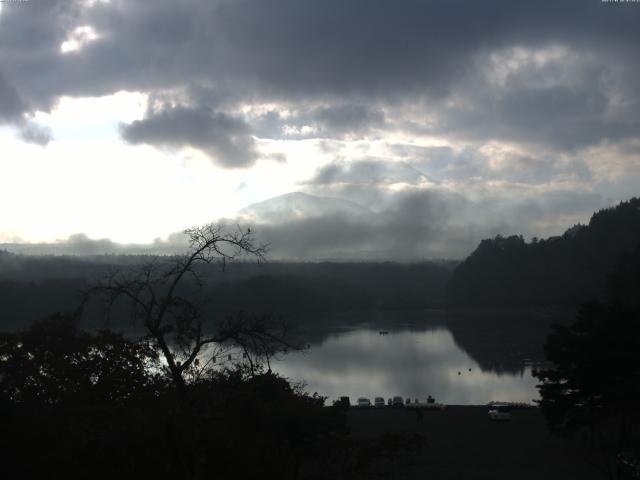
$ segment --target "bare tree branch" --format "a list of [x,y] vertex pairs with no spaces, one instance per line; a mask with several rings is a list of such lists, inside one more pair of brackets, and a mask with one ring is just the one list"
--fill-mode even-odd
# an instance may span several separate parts
[[[210,224],[189,229],[184,232],[188,236],[189,249],[186,254],[163,259],[156,257],[140,266],[115,271],[84,292],[80,312],[84,307],[88,298],[99,295],[104,301],[108,317],[119,302],[129,303],[132,321],[142,325],[164,356],[169,372],[178,391],[184,392],[186,385],[185,375],[197,366],[201,371],[199,355],[208,344],[233,345],[242,349],[253,371],[261,360],[265,358],[270,369],[270,359],[279,351],[299,348],[288,340],[286,327],[271,316],[258,316],[241,313],[233,317],[227,317],[212,330],[212,334],[205,336],[203,306],[181,292],[189,285],[188,278],[194,283],[197,291],[203,291],[206,282],[197,268],[219,262],[224,270],[228,263],[233,262],[244,256],[262,262],[266,259],[268,245],[257,244],[252,229],[243,229],[238,226],[232,230],[227,230],[223,225]],[[211,358],[204,365],[211,365]]]

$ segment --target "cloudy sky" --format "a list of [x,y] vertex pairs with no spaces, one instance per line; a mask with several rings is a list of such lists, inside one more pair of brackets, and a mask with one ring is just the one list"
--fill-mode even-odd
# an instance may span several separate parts
[[312,259],[327,256],[389,258],[463,257],[480,238],[498,233],[548,236],[589,218],[590,212],[640,193],[640,2],[472,0],[421,1],[341,0],[30,0],[0,3],[0,242],[52,242],[78,234],[128,243],[150,242],[194,224],[239,216],[259,226],[281,256]]

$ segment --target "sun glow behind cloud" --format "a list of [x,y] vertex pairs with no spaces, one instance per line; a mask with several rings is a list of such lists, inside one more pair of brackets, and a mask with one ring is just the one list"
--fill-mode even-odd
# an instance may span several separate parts
[[260,148],[266,156],[287,151],[289,159],[285,162],[260,161],[250,170],[226,170],[215,166],[197,150],[183,149],[164,151],[147,146],[129,146],[120,141],[117,128],[120,124],[141,118],[148,100],[147,95],[139,92],[120,92],[110,96],[78,98],[63,97],[50,113],[37,112],[33,119],[39,124],[52,129],[54,139],[46,149],[17,141],[8,127],[0,131],[0,140],[3,145],[3,168],[12,174],[4,177],[0,194],[0,203],[14,207],[3,215],[0,227],[5,239],[15,237],[31,241],[53,241],[77,232],[83,232],[93,238],[110,238],[115,241],[147,243],[193,225],[230,217],[247,205],[298,188],[298,182],[310,176],[317,165],[324,160],[312,141],[261,141]]
[[60,52],[63,54],[67,54],[80,51],[87,44],[98,39],[99,35],[94,30],[92,26],[79,26],[73,30],[65,41],[60,44]]

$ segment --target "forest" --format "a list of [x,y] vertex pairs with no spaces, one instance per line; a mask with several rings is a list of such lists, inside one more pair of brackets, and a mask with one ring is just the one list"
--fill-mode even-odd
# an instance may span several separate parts
[[589,299],[601,296],[606,284],[607,277],[622,256],[634,250],[640,242],[640,198],[632,198],[613,207],[595,212],[587,225],[576,225],[566,230],[563,235],[544,239],[533,238],[529,243],[520,236],[498,237],[483,240],[473,252],[456,267],[448,283],[449,302],[454,305],[495,306],[568,305],[574,307]]

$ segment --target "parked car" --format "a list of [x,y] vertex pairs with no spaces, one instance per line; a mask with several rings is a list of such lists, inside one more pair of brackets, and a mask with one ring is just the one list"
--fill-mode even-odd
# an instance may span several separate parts
[[375,397],[374,402],[375,407],[377,408],[381,408],[385,406],[385,399],[382,397]]
[[370,400],[367,398],[362,397],[357,399],[357,404],[356,404],[358,408],[369,408],[372,406]]
[[334,401],[333,404],[335,406],[345,408],[349,408],[350,406],[350,398],[347,396],[342,396],[338,398],[340,399]]
[[404,407],[404,400],[402,396],[394,396],[392,402],[392,406],[396,408]]
[[511,405],[499,403],[495,403],[490,406],[488,414],[491,420],[502,421],[507,421],[511,419]]

